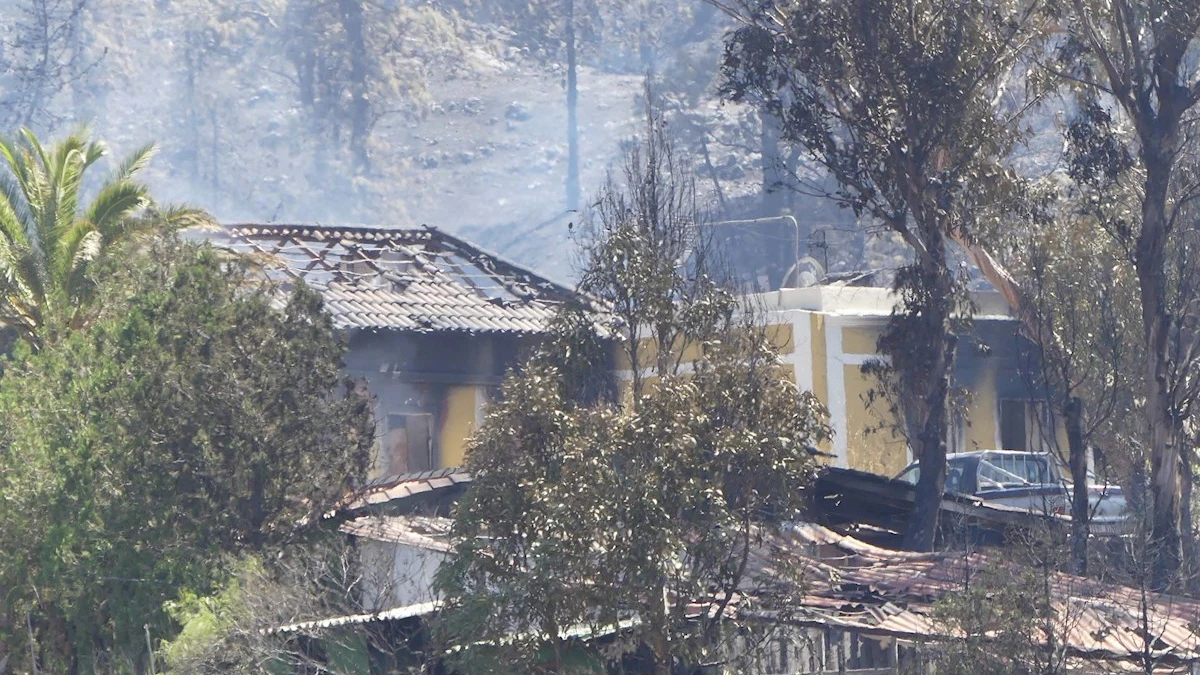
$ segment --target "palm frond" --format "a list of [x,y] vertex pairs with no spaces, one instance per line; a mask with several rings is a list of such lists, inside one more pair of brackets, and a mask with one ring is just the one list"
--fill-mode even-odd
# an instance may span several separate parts
[[72,228],[78,216],[79,201],[82,193],[84,176],[88,169],[108,153],[104,142],[88,140],[86,128],[81,128],[60,143],[65,149],[60,159],[62,166],[58,168],[56,186],[59,192],[56,225],[57,229],[64,230]]
[[171,205],[161,206],[151,205],[145,214],[145,218],[157,221],[163,229],[174,232],[192,228],[207,231],[220,230],[220,225],[213,216],[203,209],[182,205]]
[[27,231],[27,237],[33,238],[36,234],[33,227],[37,215],[35,211],[34,190],[30,174],[30,168],[31,158],[28,151],[12,139],[6,138],[0,141],[0,153],[12,174],[15,187],[20,190],[21,199],[16,199],[15,193],[10,197],[10,201],[14,204],[20,201],[24,203],[28,212],[28,216],[25,220]]
[[0,228],[11,241],[28,244],[30,232],[30,216],[27,203],[22,192],[11,175],[0,174]]
[[110,183],[129,181],[146,166],[157,152],[157,146],[153,143],[148,143],[132,152],[110,173],[105,182]]
[[79,305],[93,285],[90,275],[92,263],[100,257],[103,251],[103,242],[100,233],[94,230],[87,230],[77,241],[71,263],[60,287],[72,311]]
[[24,179],[20,182],[27,197],[38,244],[31,249],[36,253],[45,253],[49,243],[53,240],[55,219],[57,215],[57,200],[53,184],[54,167],[44,147],[34,134],[27,128],[21,128],[21,135],[25,145],[19,155],[23,157],[24,171]]
[[107,243],[123,236],[132,224],[133,216],[141,209],[149,204],[148,188],[144,185],[130,180],[106,184],[96,196],[89,207],[85,217],[102,235],[104,242]]
[[3,283],[2,295],[7,296],[17,295],[26,302],[36,301],[32,289],[33,284],[26,278],[24,260],[26,255],[21,246],[0,235],[0,279]]
[[28,249],[16,244],[0,236],[0,323],[13,326],[23,333],[35,330],[40,323],[40,312],[39,291],[42,280],[30,277],[29,262],[30,258]]
[[[64,289],[64,295],[70,298],[73,294],[70,288],[74,268],[81,263],[85,264],[97,258],[102,240],[89,220],[75,220],[72,226],[61,231],[56,242],[56,250],[52,252],[52,263],[51,272],[56,286]],[[89,238],[92,243],[88,245]]]
[[197,209],[173,207],[158,211],[149,199],[147,186],[133,179],[146,166],[156,149],[151,143],[137,149],[113,169],[90,204],[82,207],[82,194],[88,170],[107,154],[103,142],[93,141],[83,128],[46,147],[29,129],[21,129],[16,139],[0,139],[0,184],[0,325],[12,325],[35,348],[44,341],[42,322],[52,313],[65,312],[71,326],[77,326],[76,318],[90,316],[87,304],[95,300],[95,264],[106,256],[129,250],[119,244],[148,232],[167,232],[213,222],[209,215]]

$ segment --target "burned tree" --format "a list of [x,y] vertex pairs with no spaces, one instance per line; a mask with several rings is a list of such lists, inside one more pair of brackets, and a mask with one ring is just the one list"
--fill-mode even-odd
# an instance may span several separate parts
[[0,54],[0,68],[4,73],[1,102],[5,111],[3,120],[5,128],[29,127],[39,131],[53,130],[63,119],[55,112],[54,98],[65,89],[78,89],[91,64],[78,43],[81,19],[88,0],[27,0],[9,10],[9,37],[3,43],[3,50]]

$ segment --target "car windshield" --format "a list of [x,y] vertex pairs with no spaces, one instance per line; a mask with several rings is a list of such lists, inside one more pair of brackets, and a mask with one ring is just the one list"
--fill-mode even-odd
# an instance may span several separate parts
[[979,464],[979,490],[1015,487],[1034,484],[1043,484],[1049,482],[1049,470],[1043,458],[1029,455],[1014,454],[991,456],[981,460]]

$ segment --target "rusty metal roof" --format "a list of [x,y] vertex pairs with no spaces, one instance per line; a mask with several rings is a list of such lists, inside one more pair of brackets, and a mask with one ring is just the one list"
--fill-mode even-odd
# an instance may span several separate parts
[[[882,549],[814,524],[798,524],[786,529],[759,563],[769,570],[772,556],[792,556],[804,558],[806,588],[797,617],[802,624],[835,627],[871,635],[887,636],[919,642],[947,638],[946,629],[931,617],[935,602],[963,591],[968,577],[1000,561],[978,553],[913,553]],[[1200,600],[1178,596],[1149,594],[1143,604],[1139,589],[1053,572],[1048,576],[1056,618],[1053,622],[1072,655],[1089,660],[1130,662],[1147,649],[1156,661],[1167,663],[1192,663],[1200,660]],[[1144,605],[1146,621],[1139,615]]]
[[218,245],[255,256],[266,268],[280,271],[285,278],[300,279],[321,293],[338,329],[387,329],[427,333],[453,331],[475,333],[541,334],[559,306],[576,301],[595,310],[595,306],[578,293],[435,228],[397,229],[338,226],[262,224],[234,224],[212,237]]

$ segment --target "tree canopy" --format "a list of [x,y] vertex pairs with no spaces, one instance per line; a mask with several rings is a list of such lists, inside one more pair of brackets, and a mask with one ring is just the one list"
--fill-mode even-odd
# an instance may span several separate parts
[[717,4],[743,24],[728,39],[724,67],[724,94],[732,101],[755,101],[780,122],[783,137],[800,145],[837,183],[829,197],[860,214],[869,215],[897,234],[911,250],[912,262],[896,272],[894,285],[902,300],[877,348],[889,361],[876,363],[876,372],[895,383],[897,424],[921,466],[916,509],[906,533],[905,546],[926,551],[933,546],[944,479],[949,413],[950,377],[955,359],[957,324],[971,311],[954,268],[950,243],[954,238],[970,239],[993,226],[990,221],[1013,212],[1013,198],[1021,195],[1021,177],[1002,163],[1020,137],[1016,124],[1025,102],[1012,94],[1007,80],[1041,37],[1044,20],[1030,3],[989,0],[899,2],[887,0],[847,3],[806,0],[789,4],[759,3],[748,0],[717,0]]
[[169,241],[121,272],[112,270],[97,292],[113,312],[34,353],[24,346],[8,361],[0,386],[0,587],[6,589],[0,631],[14,658],[34,652],[43,671],[68,672],[140,662],[145,656],[144,623],[155,638],[164,638],[173,630],[162,605],[186,590],[204,595],[221,577],[225,556],[273,550],[305,537],[304,524],[316,521],[365,474],[374,431],[367,399],[346,390],[339,370],[342,347],[316,293],[298,287],[276,306],[277,288],[257,282],[239,265],[209,249]]
[[618,316],[629,318],[632,335],[621,347],[635,374],[615,399],[579,386],[580,359],[603,357],[604,350],[581,338],[578,321],[564,317],[559,334],[505,383],[502,394],[470,446],[466,464],[475,481],[456,514],[456,549],[438,577],[447,602],[442,626],[444,639],[481,645],[462,653],[471,672],[494,666],[505,672],[549,662],[558,673],[570,657],[566,632],[579,627],[610,630],[635,616],[640,621],[627,645],[648,644],[653,671],[669,674],[676,664],[686,663],[697,645],[714,646],[735,596],[769,604],[783,599],[754,593],[770,584],[749,563],[764,531],[799,513],[814,465],[810,448],[828,435],[821,404],[780,373],[778,357],[750,307],[742,306],[710,275],[716,268],[703,263],[703,236],[686,179],[670,171],[672,152],[662,127],[652,115],[643,144],[628,155],[624,186],[615,182],[601,198],[583,286],[616,306]]

